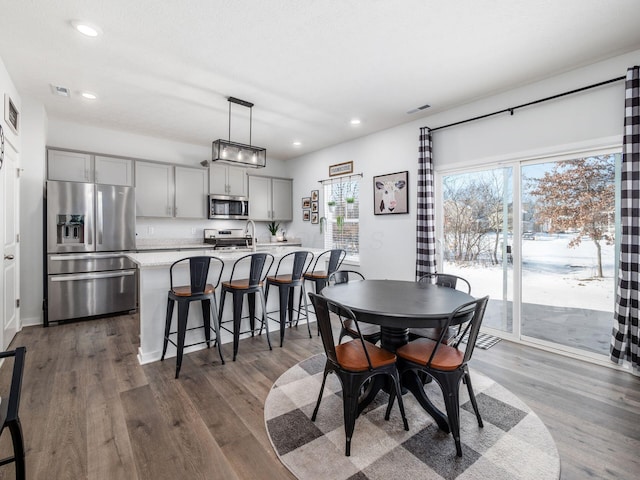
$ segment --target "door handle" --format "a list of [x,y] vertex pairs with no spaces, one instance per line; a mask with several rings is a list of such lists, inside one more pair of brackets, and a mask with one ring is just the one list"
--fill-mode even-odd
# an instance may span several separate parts
[[12,260],[14,259],[14,255],[4,255],[4,259],[7,260]]

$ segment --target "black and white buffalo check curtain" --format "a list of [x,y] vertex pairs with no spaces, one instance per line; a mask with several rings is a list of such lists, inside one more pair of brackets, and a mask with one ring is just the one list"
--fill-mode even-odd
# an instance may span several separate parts
[[428,127],[420,128],[417,191],[417,242],[416,277],[418,278],[424,274],[436,272],[436,254],[435,221],[434,182],[432,154],[432,136]]
[[611,360],[619,364],[628,359],[636,373],[640,373],[639,301],[640,251],[640,67],[636,66],[628,70],[626,79],[624,136],[621,184],[621,228],[622,233],[614,323],[611,347]]

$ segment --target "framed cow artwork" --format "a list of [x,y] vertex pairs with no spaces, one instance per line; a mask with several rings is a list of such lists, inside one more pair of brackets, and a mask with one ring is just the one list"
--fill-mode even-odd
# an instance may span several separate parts
[[409,213],[408,204],[408,171],[402,171],[373,177],[374,203],[374,214],[378,215],[399,214],[404,214]]

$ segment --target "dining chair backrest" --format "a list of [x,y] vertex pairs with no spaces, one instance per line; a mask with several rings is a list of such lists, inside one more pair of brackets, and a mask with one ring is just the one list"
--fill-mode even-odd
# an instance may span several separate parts
[[334,285],[339,284],[348,283],[351,277],[355,276],[359,280],[363,280],[366,278],[362,274],[356,271],[352,270],[337,270],[329,275],[328,281],[330,285]]
[[340,312],[339,318],[342,323],[346,320],[351,320],[356,327],[359,338],[351,341],[360,341],[368,363],[368,370],[373,369],[369,355],[367,350],[354,313],[347,307],[337,302],[330,301],[323,296],[310,292],[308,294],[314,307],[326,356],[335,365],[340,366],[336,353],[336,347],[331,322],[330,311]]
[[[461,365],[465,364],[471,359],[489,299],[489,295],[461,305],[449,314],[445,327],[440,337],[444,337],[448,327],[461,323],[459,319],[464,318],[461,331],[452,347],[457,349],[464,339],[466,343],[466,347]],[[432,352],[426,366],[430,365],[439,348],[447,344],[442,342],[443,338],[440,338]],[[468,338],[464,338],[468,332]]]
[[189,262],[190,291],[192,295],[202,294],[206,286],[211,263],[213,262],[219,264],[219,270],[217,278],[214,284],[215,289],[219,285],[224,267],[224,263],[220,258],[211,256],[194,256],[181,259],[173,263],[170,267],[170,280],[171,290],[174,289],[173,273],[174,267],[183,263]]
[[296,251],[285,255],[279,260],[275,274],[276,278],[280,272],[282,266],[287,264],[291,257],[293,257],[293,263],[291,271],[291,281],[294,282],[301,280],[302,276],[313,260],[314,254],[309,251]]
[[274,261],[274,257],[272,254],[263,252],[246,255],[238,259],[233,266],[230,281],[233,281],[236,267],[242,264],[250,263],[248,282],[249,282],[248,287],[253,288],[258,287],[265,279]]
[[450,288],[457,289],[462,284],[464,291],[469,294],[471,293],[471,286],[469,282],[462,277],[450,274],[434,273],[430,273],[424,275],[419,278],[418,283],[430,283]]

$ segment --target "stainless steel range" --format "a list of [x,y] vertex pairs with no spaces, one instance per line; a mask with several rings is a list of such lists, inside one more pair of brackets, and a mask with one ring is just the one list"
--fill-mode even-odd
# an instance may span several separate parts
[[232,250],[251,251],[253,245],[253,241],[247,230],[243,229],[204,229],[204,243],[213,245],[216,250]]

